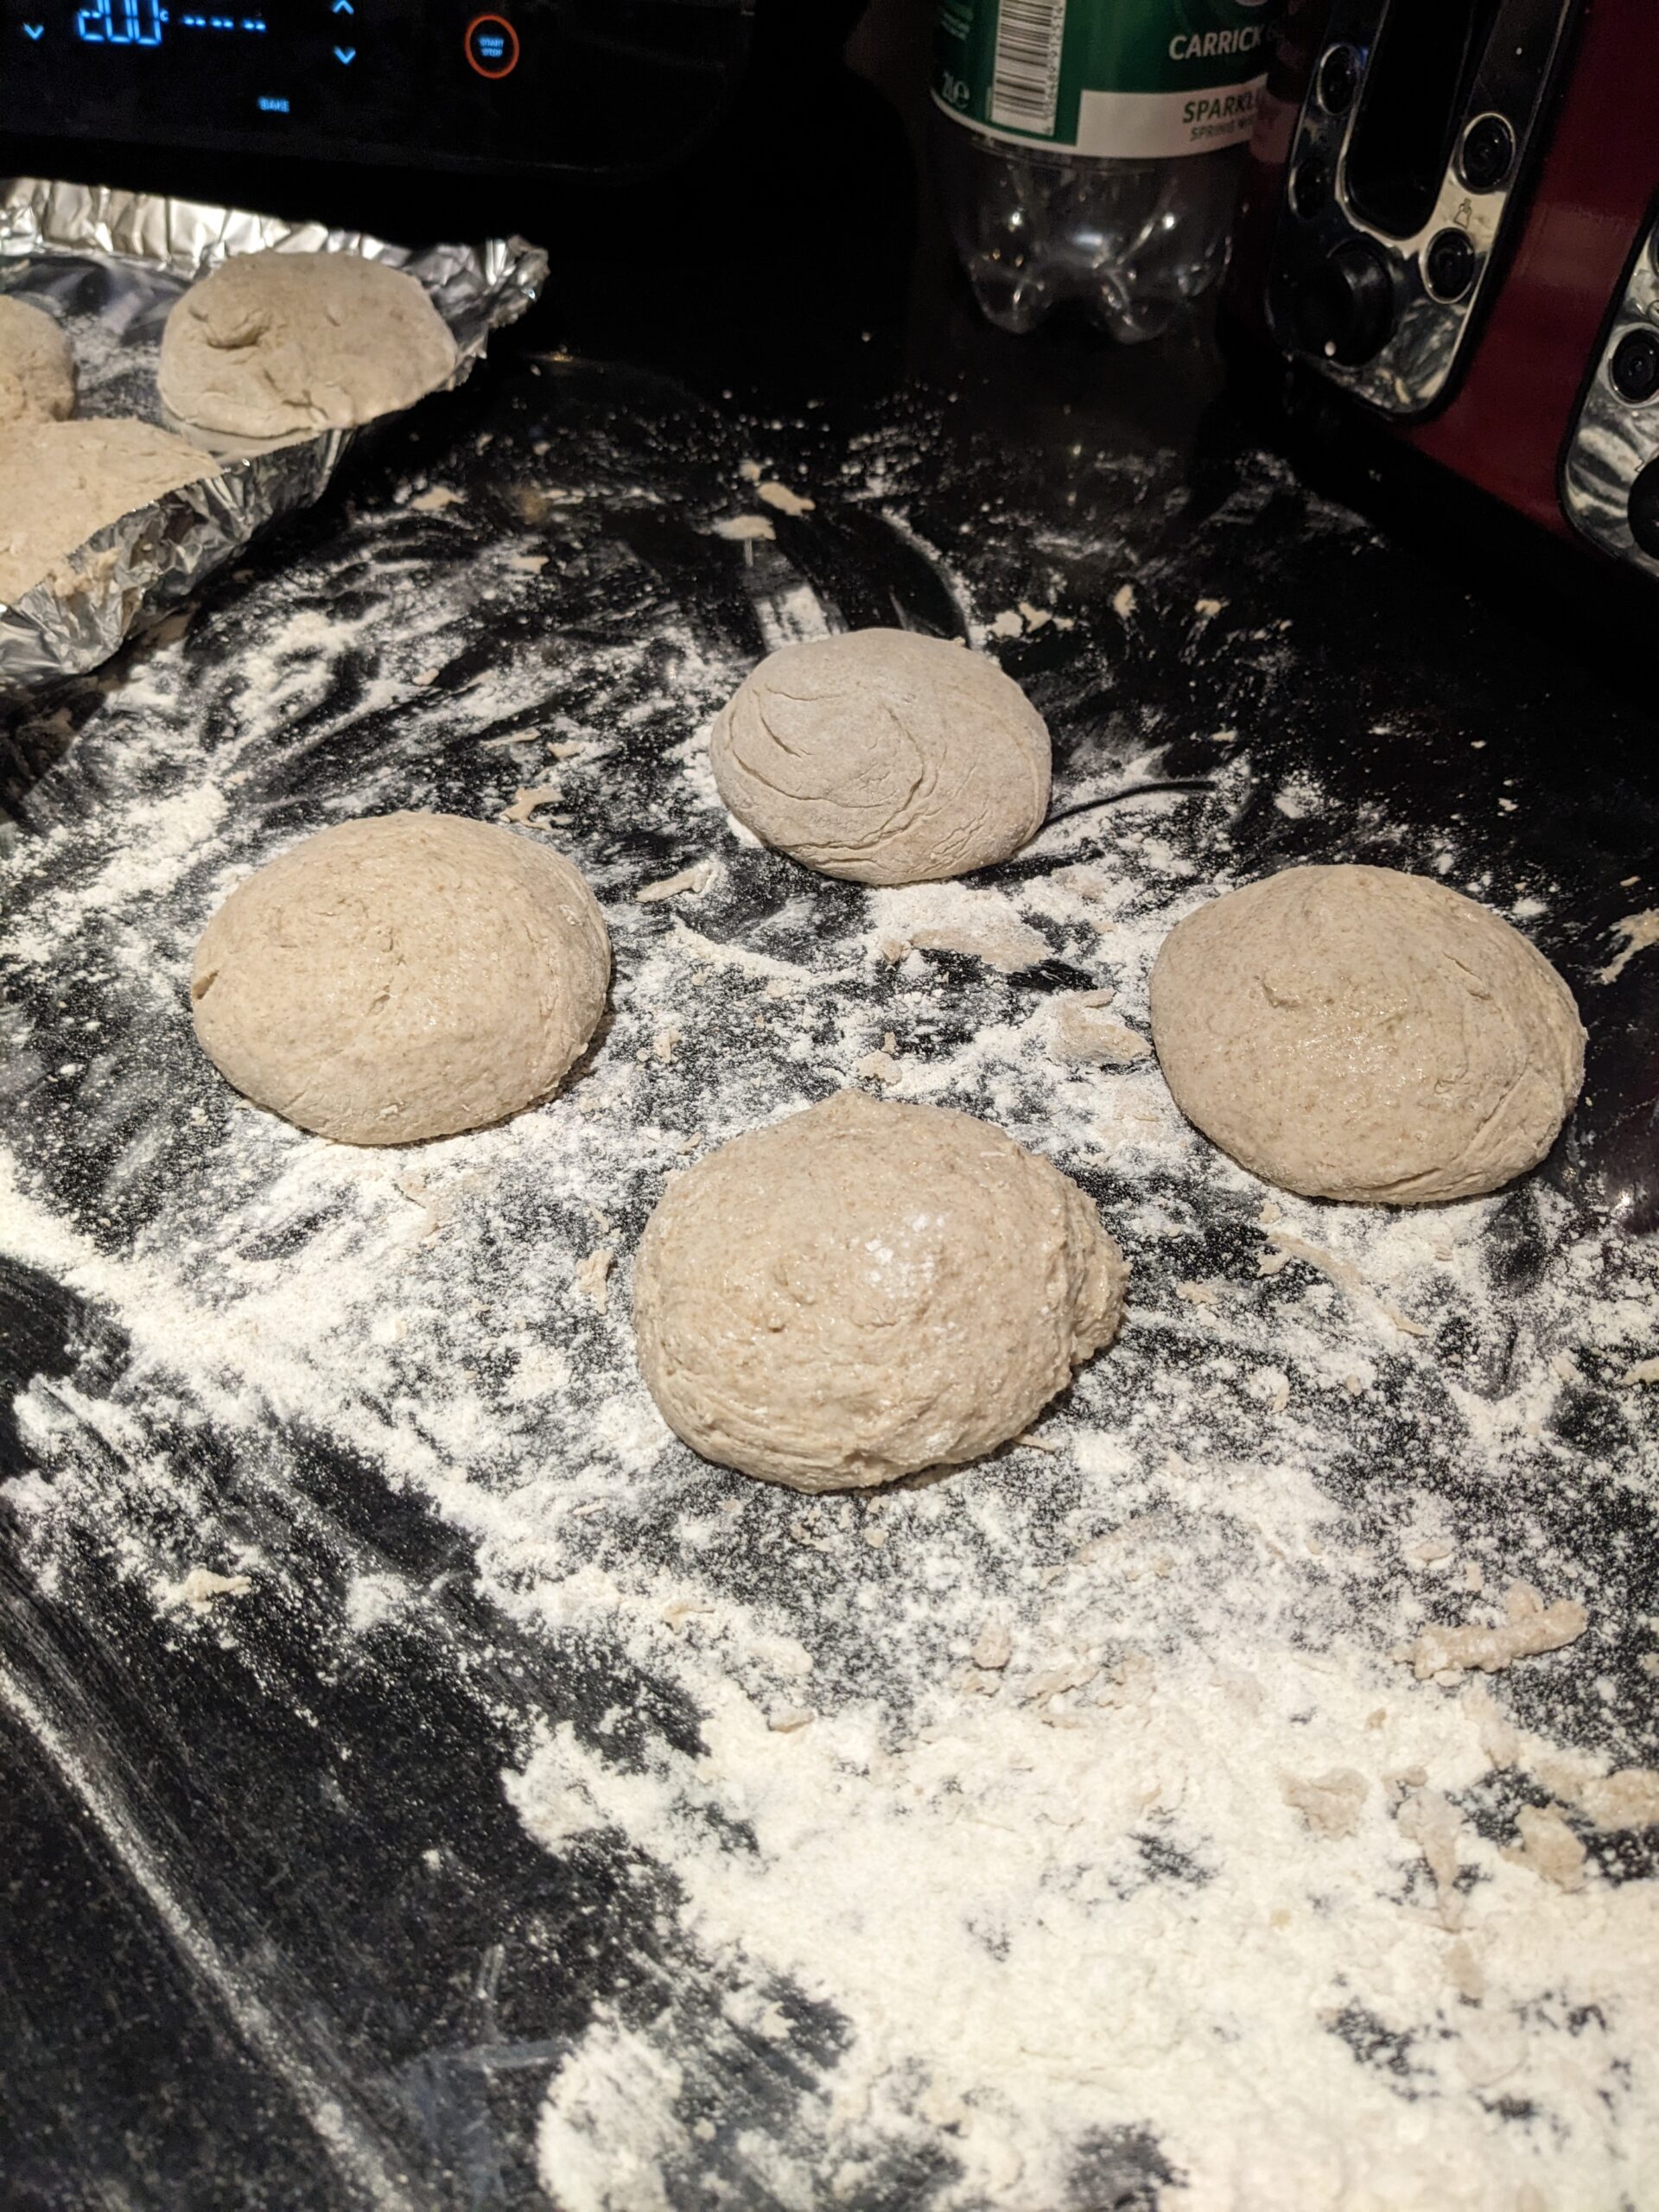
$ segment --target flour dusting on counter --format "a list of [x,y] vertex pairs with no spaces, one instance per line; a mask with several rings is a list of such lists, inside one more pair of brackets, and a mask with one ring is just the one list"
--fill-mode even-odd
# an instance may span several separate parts
[[[581,1895],[580,1913],[501,1902],[458,2049],[514,2053],[543,2190],[563,2212],[656,2212],[695,2204],[1157,2212],[1623,2212],[1659,2166],[1659,1894],[1650,1878],[1659,1604],[1651,1564],[1659,1394],[1621,1386],[1656,1344],[1659,1255],[1549,1175],[1478,1204],[1393,1214],[1270,1196],[1181,1122],[1147,1052],[1056,1056],[1057,1007],[1145,1038],[1148,966],[1169,925],[1220,888],[1316,855],[1427,868],[1503,907],[1539,898],[1545,945],[1581,978],[1607,948],[1561,935],[1554,892],[1466,822],[1417,823],[1395,785],[1344,796],[1319,741],[1335,712],[1363,730],[1397,705],[1382,691],[1334,706],[1300,654],[1265,518],[1291,502],[1316,547],[1298,575],[1363,575],[1365,533],[1260,460],[1200,519],[1167,580],[1147,533],[1186,495],[1142,462],[1095,462],[1075,536],[1021,531],[1014,485],[970,537],[956,530],[970,474],[935,424],[899,419],[775,500],[777,540],[715,534],[745,496],[740,429],[700,416],[656,442],[601,377],[526,395],[461,499],[370,498],[67,703],[74,741],[33,791],[9,861],[1,1244],[81,1317],[12,1412],[29,1469],[0,1490],[41,1602],[108,1609],[326,1745],[334,1707],[301,1681],[300,1643],[325,1677],[442,1704],[429,1786],[452,1764],[525,1896]],[[864,1497],[809,1500],[700,1464],[670,1435],[640,1383],[628,1319],[632,1249],[669,1177],[709,1147],[855,1082],[986,1116],[1082,1182],[1134,1264],[1127,1327],[1026,1437],[979,1466]],[[500,820],[572,855],[603,903],[616,955],[611,1018],[578,1075],[551,1103],[499,1128],[398,1152],[329,1146],[236,1099],[194,1047],[185,993],[191,945],[208,912],[254,866],[327,821],[421,805]],[[944,627],[1020,607],[991,637],[1055,734],[1055,807],[1034,846],[970,884],[877,893],[813,876],[728,830],[706,773],[706,725],[780,626],[844,620],[849,542],[909,619]],[[417,1920],[466,1840],[461,1820],[385,1876]],[[442,2115],[429,2052],[395,2075]]]

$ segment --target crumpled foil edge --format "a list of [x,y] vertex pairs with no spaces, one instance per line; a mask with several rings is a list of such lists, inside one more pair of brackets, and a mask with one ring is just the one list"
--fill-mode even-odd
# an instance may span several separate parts
[[[263,525],[318,499],[361,430],[335,430],[255,452],[217,450],[198,435],[221,468],[106,526],[13,606],[0,605],[0,701],[94,667],[183,599],[213,572],[239,555]],[[174,294],[232,255],[267,249],[356,253],[405,270],[423,283],[457,343],[457,366],[443,390],[461,385],[482,357],[492,334],[528,310],[549,270],[546,252],[516,237],[467,246],[397,247],[365,234],[162,196],[48,180],[16,179],[0,189],[0,273],[16,260],[95,257],[124,264],[135,285]],[[157,397],[154,420],[164,421]]]

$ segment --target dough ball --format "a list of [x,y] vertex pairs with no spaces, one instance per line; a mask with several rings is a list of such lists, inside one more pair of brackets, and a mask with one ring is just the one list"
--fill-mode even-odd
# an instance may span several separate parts
[[12,603],[54,574],[60,564],[103,528],[184,484],[219,474],[214,461],[181,439],[140,421],[115,418],[35,423],[0,435],[0,604]]
[[1573,997],[1558,973],[1523,937],[1492,911],[1428,879],[1379,868],[1342,865],[1297,867],[1213,900],[1179,923],[1162,944],[1151,976],[1151,1020],[1159,1059],[1178,1106],[1206,1135],[1263,1179],[1306,1196],[1411,1205],[1468,1198],[1492,1192],[1544,1158],[1580,1090],[1584,1038]]
[[765,842],[825,874],[887,887],[953,878],[1007,858],[1028,842],[1044,820],[1050,791],[1051,751],[1046,725],[1014,683],[988,658],[940,639],[894,630],[870,628],[785,646],[757,665],[716,720],[710,745],[715,782],[730,812]]
[[232,1085],[302,1128],[346,1142],[395,1145],[487,1126],[548,1097],[588,1044],[603,1008],[610,971],[609,936],[586,881],[562,855],[503,828],[440,814],[406,812],[349,822],[314,834],[245,880],[208,922],[196,949],[190,984],[196,1033],[205,1050]]
[[161,348],[159,382],[163,402],[182,421],[210,431],[260,439],[358,425],[410,404],[453,375],[458,357],[454,340],[419,282],[399,270],[348,253],[265,251],[229,258],[185,293],[168,315]]
[[0,295],[0,432],[19,423],[64,419],[73,414],[76,395],[76,372],[73,350],[63,331],[49,315],[22,301]]
[[641,1365],[656,1403],[678,1435],[706,1459],[811,1492],[872,1485],[935,1465],[969,1462],[1021,1433],[1079,1365],[1116,1332],[1128,1270],[1087,1195],[1065,1176],[994,1127],[959,1112],[884,1102],[849,1090],[777,1124],[739,1136],[676,1179],[650,1218],[639,1249],[632,1306]]

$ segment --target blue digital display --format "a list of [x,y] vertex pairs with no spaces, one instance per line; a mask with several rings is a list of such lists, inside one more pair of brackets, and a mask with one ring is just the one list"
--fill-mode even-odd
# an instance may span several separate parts
[[158,0],[94,0],[94,4],[78,10],[74,16],[75,35],[85,43],[99,46],[159,48],[170,22],[183,31],[264,35],[269,27],[262,13],[188,12],[175,16]]
[[76,35],[87,43],[121,46],[159,47],[168,16],[157,0],[97,0],[96,5],[78,10],[75,18]]

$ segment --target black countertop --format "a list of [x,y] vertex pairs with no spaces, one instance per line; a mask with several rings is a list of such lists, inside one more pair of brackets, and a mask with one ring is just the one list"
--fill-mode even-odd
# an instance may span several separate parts
[[[1216,715],[1247,726],[1254,773],[1230,829],[1262,868],[1313,856],[1389,857],[1369,829],[1380,798],[1410,861],[1447,835],[1503,902],[1543,889],[1540,940],[1579,989],[1592,1019],[1587,1096],[1545,1175],[1579,1220],[1640,1240],[1659,1224],[1659,952],[1598,987],[1620,918],[1659,900],[1659,733],[1634,594],[1348,439],[1264,459],[1275,432],[1231,391],[1209,332],[1127,353],[1070,326],[1018,341],[984,327],[951,269],[905,123],[866,77],[826,67],[788,111],[747,106],[690,175],[619,194],[563,194],[545,213],[555,277],[505,359],[417,422],[409,448],[366,459],[330,499],[208,590],[202,622],[227,653],[240,650],[238,599],[291,566],[311,586],[340,545],[412,481],[440,476],[491,497],[536,441],[582,425],[600,476],[625,447],[642,473],[653,441],[720,464],[762,441],[778,472],[818,482],[853,443],[915,423],[923,464],[894,496],[971,535],[982,485],[1062,536],[1116,508],[1109,562],[1056,554],[1074,595],[1136,582],[1137,617],[1096,610],[1111,683],[1073,683],[1069,639],[1033,632],[1009,662],[1062,726],[1155,731],[1161,782],[1205,784]],[[257,1449],[201,1411],[126,1388],[132,1352],[105,1304],[39,1268],[0,1261],[0,1472],[92,1483],[151,1459],[248,1532],[279,1523],[298,1580],[327,1591],[366,1559],[435,1598],[430,1632],[399,1637],[394,1664],[352,1672],[302,1605],[264,1606],[252,1643],[181,1633],[86,1530],[45,1576],[1,1497],[0,1610],[0,2201],[8,2209],[531,2204],[537,2114],[550,2070],[601,2001],[637,2018],[681,1994],[673,1877],[613,1835],[550,1857],[499,1790],[527,1715],[691,1745],[699,1719],[675,1691],[589,1646],[531,1633],[475,1590],[471,1537],[293,1419]],[[62,702],[4,723],[5,800],[22,842],[99,802],[96,740],[105,687],[144,680],[142,644]],[[779,550],[843,620],[959,625],[929,565],[851,514],[779,529]],[[15,1062],[3,1106],[16,1152],[60,1213],[118,1258],[149,1201],[105,1183],[95,1138],[59,1142],[51,1119],[72,1109]],[[791,2037],[730,2046],[728,2090],[752,2127],[780,2129],[838,2028],[785,1993]],[[1197,667],[1184,639],[1231,530],[1242,622],[1296,617],[1297,659]],[[1630,1481],[1576,1540],[1618,1618],[1652,1608],[1652,1506]],[[686,592],[735,651],[760,646],[741,581],[699,583],[671,521],[635,515],[630,552]],[[1154,2208],[1170,2174],[1156,2145],[1124,2141],[1075,2201]],[[1561,1416],[1583,1465],[1654,1465],[1590,1389]],[[1619,1682],[1618,1757],[1637,1758],[1651,1693],[1634,1629],[1598,1666]],[[893,2212],[931,2202],[944,2168],[918,2155],[845,2201]],[[1604,1741],[1595,1691],[1574,1677],[1530,1708],[1591,1746]],[[1313,484],[1373,516],[1339,561],[1307,516]],[[327,207],[408,234],[379,179]],[[863,40],[864,67],[890,79],[913,50],[903,28]],[[291,792],[297,822],[346,771],[314,755]],[[1312,770],[1325,797],[1313,819],[1273,803],[1292,770]],[[50,1449],[10,1408],[30,1389],[57,1410]],[[1605,1848],[1608,1877],[1652,1871],[1637,1836]],[[205,666],[182,695],[211,728],[224,710]],[[982,607],[1020,568],[1007,548],[981,563]],[[730,2166],[726,2202],[781,2202]],[[670,840],[645,836],[636,856],[675,867]],[[270,204],[310,187],[273,177]],[[683,2176],[667,2202],[705,2201]],[[1514,1268],[1543,1264],[1522,1237]]]

